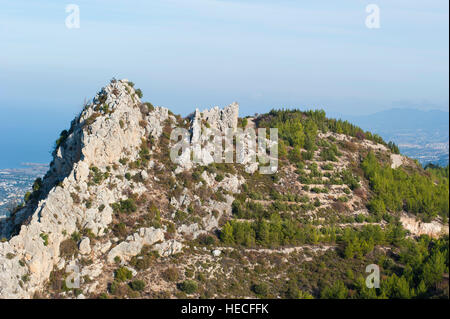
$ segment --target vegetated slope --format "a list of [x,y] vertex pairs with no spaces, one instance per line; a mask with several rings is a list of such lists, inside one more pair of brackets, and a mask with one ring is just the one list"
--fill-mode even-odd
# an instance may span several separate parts
[[[327,119],[323,111],[275,110],[255,118],[237,119],[238,107],[235,103],[222,110],[197,111],[187,118],[176,116],[166,109],[141,102],[142,93],[128,80],[113,80],[84,109],[57,141],[51,168],[43,180],[36,180],[33,193],[26,195],[24,207],[19,207],[10,219],[0,224],[0,231],[4,238],[0,244],[0,297],[155,298],[183,297],[198,298],[248,297],[285,298],[411,298],[448,297],[448,169],[431,167],[425,170],[414,161],[400,155],[395,144],[389,143],[346,122]],[[195,133],[209,127],[220,129],[243,127],[277,127],[279,131],[279,166],[277,174],[263,175],[250,164],[211,163],[207,156],[202,157],[202,165],[189,166],[186,162],[174,163],[170,162],[170,133],[174,127],[184,127]],[[382,275],[380,289],[368,289],[365,284],[365,267],[370,264],[378,264]],[[74,268],[80,280],[79,288],[67,284],[65,279],[74,275]]]

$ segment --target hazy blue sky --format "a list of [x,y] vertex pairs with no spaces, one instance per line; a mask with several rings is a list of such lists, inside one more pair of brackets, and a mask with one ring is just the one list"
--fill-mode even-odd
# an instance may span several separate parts
[[[223,106],[235,101],[239,101],[243,115],[266,111],[274,107],[322,108],[331,113],[366,114],[393,107],[407,107],[448,110],[448,58],[448,0],[326,1],[251,0],[243,1],[193,0],[160,0],[142,1],[134,0],[44,1],[0,0],[0,149],[20,144],[22,158],[36,154],[32,147],[48,150],[61,129],[67,127],[74,114],[79,110],[85,98],[90,98],[113,77],[130,79],[144,91],[144,99],[185,115],[197,107]],[[368,29],[365,25],[366,7],[370,2],[380,6],[381,29]],[[65,6],[71,3],[80,5],[81,29],[67,29]],[[23,150],[23,143],[29,143],[29,149]],[[48,151],[42,157],[48,158]]]

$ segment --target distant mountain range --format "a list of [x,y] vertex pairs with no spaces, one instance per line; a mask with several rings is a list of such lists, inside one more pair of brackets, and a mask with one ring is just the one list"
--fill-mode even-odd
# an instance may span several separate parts
[[449,162],[449,113],[444,111],[436,110],[424,111],[415,109],[395,108],[368,115],[361,116],[339,115],[339,117],[359,126],[364,129],[380,135],[387,141],[392,141],[396,143],[404,155],[417,159],[424,165],[428,163],[432,163],[446,166]]

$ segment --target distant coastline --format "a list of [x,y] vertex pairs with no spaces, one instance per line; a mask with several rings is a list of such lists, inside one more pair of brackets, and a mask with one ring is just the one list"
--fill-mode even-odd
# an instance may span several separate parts
[[15,168],[0,169],[0,218],[8,215],[11,208],[21,202],[25,193],[30,190],[32,185],[36,178],[44,176],[47,171],[49,166],[47,164],[37,163],[21,163],[21,167]]

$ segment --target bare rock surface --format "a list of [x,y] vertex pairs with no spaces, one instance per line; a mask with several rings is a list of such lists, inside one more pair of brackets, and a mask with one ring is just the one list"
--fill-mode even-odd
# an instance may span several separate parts
[[448,225],[445,225],[436,220],[434,220],[428,223],[423,222],[419,220],[414,216],[410,214],[403,213],[400,220],[404,228],[408,231],[415,236],[426,235],[436,238],[449,233]]
[[129,236],[126,240],[122,242],[109,251],[107,259],[109,263],[113,263],[116,257],[120,258],[121,261],[128,261],[131,257],[135,256],[140,252],[144,245],[152,245],[155,243],[164,241],[164,233],[161,229],[147,228],[141,228],[138,232],[134,234]]
[[[140,100],[132,86],[125,80],[112,82],[98,93],[90,104],[72,121],[70,130],[66,131],[60,144],[53,153],[53,160],[41,186],[41,198],[33,204],[27,205],[9,218],[0,222],[0,237],[8,240],[0,243],[0,298],[28,298],[41,288],[56,265],[64,265],[60,256],[60,244],[80,227],[90,229],[95,236],[103,236],[113,217],[113,211],[110,204],[124,199],[123,191],[129,187],[130,182],[126,180],[115,180],[110,176],[111,183],[115,182],[115,189],[111,189],[106,183],[92,183],[93,167],[104,175],[108,168],[126,156],[130,162],[137,159],[142,139],[150,135],[157,138],[162,134],[164,123],[170,116],[167,109],[157,106],[146,114],[142,113]],[[113,250],[126,258],[131,252],[125,253],[124,246],[137,249],[141,244],[164,240],[161,230],[153,232],[146,230],[133,241],[117,245]],[[80,254],[88,254],[92,251],[89,238],[84,238],[79,244]],[[107,244],[95,249],[104,254],[110,248]],[[135,193],[142,194],[146,188],[138,188]],[[91,209],[82,204],[89,200]],[[25,275],[28,279],[25,284],[22,279]],[[149,176],[143,173],[141,178],[145,179]],[[144,121],[147,126],[140,125]],[[102,210],[97,209],[102,206]]]

